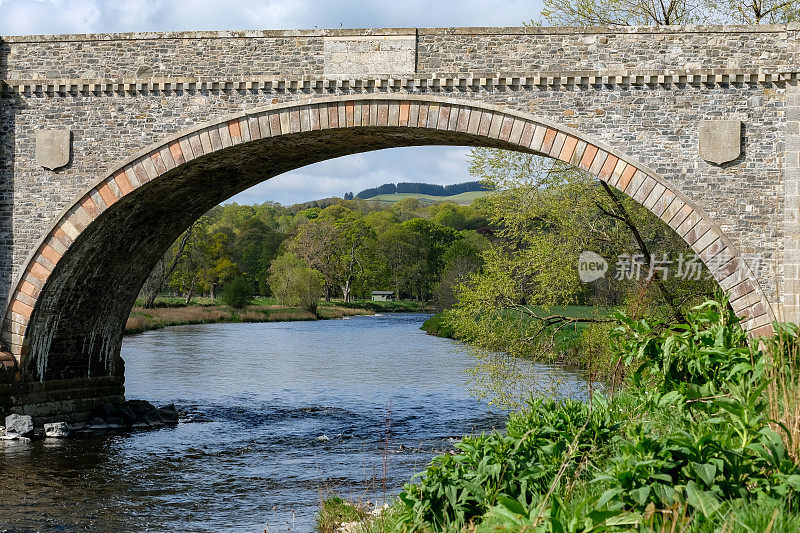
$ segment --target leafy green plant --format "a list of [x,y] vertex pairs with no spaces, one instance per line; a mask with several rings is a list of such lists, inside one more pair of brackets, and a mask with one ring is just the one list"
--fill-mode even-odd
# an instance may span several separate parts
[[[466,437],[458,447],[460,453],[436,458],[415,484],[407,485],[401,496],[400,522],[409,530],[457,531],[465,527],[472,531],[532,531],[539,532],[647,530],[676,528],[693,531],[734,530],[764,521],[760,508],[794,510],[800,506],[800,469],[794,459],[792,435],[782,420],[773,417],[772,391],[781,376],[792,376],[798,365],[778,366],[775,361],[796,362],[797,328],[775,325],[783,340],[769,339],[749,346],[736,318],[725,301],[705,303],[687,312],[685,325],[671,325],[619,316],[620,324],[612,335],[619,364],[632,368],[625,388],[610,401],[596,394],[590,404],[572,401],[531,400],[527,410],[510,416],[505,433]],[[751,510],[738,518],[740,509]],[[788,519],[779,527],[795,523]]]
[[708,301],[690,310],[687,314],[687,323],[673,325],[668,328],[663,323],[631,319],[620,313],[615,315],[622,325],[612,331],[612,335],[619,360],[627,366],[635,367],[632,376],[635,385],[642,386],[646,384],[659,386],[664,392],[679,390],[691,398],[699,398],[713,395],[723,384],[737,382],[746,376],[763,375],[762,354],[750,350],[745,333],[738,325],[739,319],[727,305],[727,300]]
[[528,507],[538,494],[546,493],[557,479],[586,475],[588,464],[611,439],[618,426],[615,415],[603,397],[597,397],[592,405],[570,400],[559,402],[542,399],[531,401],[528,411],[509,417],[505,435],[498,432],[465,438],[457,447],[460,453],[436,457],[417,484],[407,485],[399,497],[408,510],[403,518],[406,523],[444,529],[447,524],[461,527],[475,520],[504,498],[515,500]]
[[[790,496],[799,487],[798,466],[789,459],[782,438],[773,427],[777,424],[768,417],[768,403],[764,392],[769,384],[764,371],[764,351],[748,346],[735,316],[723,302],[707,302],[693,309],[687,316],[687,323],[661,332],[645,322],[621,318],[623,325],[615,331],[617,345],[628,351],[620,354],[627,364],[638,365],[632,376],[638,395],[645,401],[671,406],[675,420],[673,431],[656,436],[646,422],[630,426],[625,433],[616,437],[617,452],[609,461],[607,470],[598,474],[594,481],[609,486],[597,502],[598,507],[636,509],[652,505],[662,510],[684,502],[705,519],[713,516],[724,500],[750,501],[761,498],[773,499]],[[646,389],[653,384],[659,388],[658,398]]]
[[241,277],[236,279],[227,286],[222,297],[224,303],[236,309],[244,308],[247,305],[252,301],[253,291],[251,284],[247,280],[246,278]]
[[515,499],[503,498],[486,514],[482,523],[476,529],[476,533],[517,532],[544,533],[597,533],[601,532],[627,530],[642,523],[643,519],[642,514],[637,512],[627,512],[605,511],[593,508],[591,501],[586,500],[574,507],[568,507],[559,497],[554,497],[548,507],[544,508],[540,505],[525,506]]

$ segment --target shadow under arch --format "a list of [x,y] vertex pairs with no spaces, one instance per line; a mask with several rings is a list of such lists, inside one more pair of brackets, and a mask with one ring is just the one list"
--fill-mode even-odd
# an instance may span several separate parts
[[670,183],[624,153],[553,121],[478,101],[421,96],[379,94],[366,96],[344,96],[296,101],[236,114],[192,129],[156,143],[109,171],[56,219],[13,284],[3,328],[3,338],[20,365],[22,381],[51,381],[124,375],[119,355],[125,322],[139,290],[160,256],[185,228],[219,202],[259,182],[309,164],[349,154],[387,148],[429,145],[455,145],[493,147],[544,155],[571,163],[633,198],[671,226],[694,249],[729,296],[733,308],[752,335],[768,333],[774,315],[756,278],[728,237],[696,204]]

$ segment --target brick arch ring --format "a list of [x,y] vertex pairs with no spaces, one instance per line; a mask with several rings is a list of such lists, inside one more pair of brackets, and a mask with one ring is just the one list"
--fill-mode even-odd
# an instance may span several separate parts
[[752,336],[769,333],[774,315],[762,288],[732,242],[699,206],[669,182],[623,152],[548,119],[478,101],[408,95],[378,94],[310,99],[281,104],[233,115],[183,132],[151,146],[106,173],[54,221],[14,283],[4,321],[3,340],[20,366],[23,380],[41,381],[112,375],[123,372],[117,364],[124,324],[140,288],[161,254],[180,233],[213,205],[256,183],[292,169],[334,157],[388,147],[440,144],[496,147],[547,156],[575,165],[634,199],[674,229],[700,257],[730,299],[730,304]]

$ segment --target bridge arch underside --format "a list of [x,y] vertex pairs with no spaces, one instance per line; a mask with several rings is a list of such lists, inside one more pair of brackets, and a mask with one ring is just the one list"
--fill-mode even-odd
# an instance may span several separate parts
[[676,230],[700,255],[724,290],[729,293],[734,310],[745,320],[745,327],[753,334],[767,333],[774,316],[755,278],[727,237],[689,198],[631,158],[561,126],[533,116],[476,102],[442,101],[405,96],[394,99],[338,98],[262,109],[200,127],[148,149],[105,176],[56,221],[35,252],[14,288],[4,323],[3,339],[19,364],[22,383],[121,378],[125,370],[119,356],[125,322],[141,286],[164,251],[197,218],[228,197],[266,179],[309,164],[336,157],[383,148],[428,145],[486,146],[521,151],[562,159],[584,169],[637,200]]

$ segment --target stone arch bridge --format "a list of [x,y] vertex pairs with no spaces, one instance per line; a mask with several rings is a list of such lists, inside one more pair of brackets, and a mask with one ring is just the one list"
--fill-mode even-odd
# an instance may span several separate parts
[[382,148],[436,144],[497,147],[544,155],[573,163],[632,197],[673,227],[706,263],[753,335],[768,332],[774,319],[797,320],[800,315],[800,164],[799,26],[756,27],[594,28],[475,28],[266,31],[3,37],[0,41],[0,306],[3,312],[0,410],[30,413],[44,420],[66,414],[82,416],[98,401],[122,399],[125,370],[119,356],[125,320],[139,290],[160,255],[187,226],[215,204],[252,185],[292,169],[334,157]]

